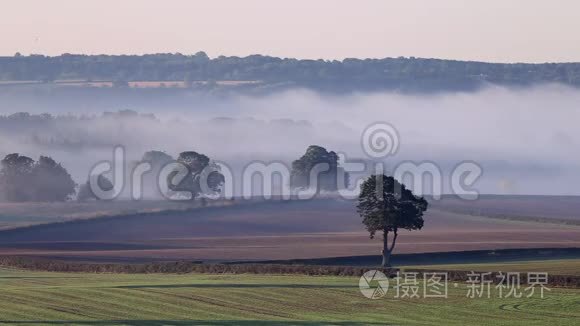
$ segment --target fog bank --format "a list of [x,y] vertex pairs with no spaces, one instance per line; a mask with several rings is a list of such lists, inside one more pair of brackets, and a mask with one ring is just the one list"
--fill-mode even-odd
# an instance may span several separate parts
[[[366,126],[379,121],[386,122],[395,127],[399,134],[400,148],[397,154],[385,160],[390,168],[405,160],[436,162],[445,172],[465,160],[475,161],[483,167],[484,174],[476,186],[481,193],[558,195],[563,194],[580,195],[580,154],[580,129],[576,126],[580,118],[580,91],[557,85],[520,89],[490,87],[474,93],[450,93],[421,96],[384,93],[331,96],[304,90],[295,90],[259,97],[237,96],[198,99],[193,96],[185,107],[181,98],[177,105],[170,96],[138,107],[92,104],[90,110],[81,107],[76,113],[58,106],[28,107],[26,111],[35,113],[46,112],[55,117],[8,116],[22,110],[23,105],[14,105],[15,98],[10,96],[10,105],[0,94],[0,114],[6,116],[0,120],[0,155],[16,152],[35,158],[42,154],[51,156],[65,165],[77,182],[84,182],[90,167],[100,161],[111,159],[114,145],[123,145],[126,149],[130,160],[137,160],[147,150],[162,150],[174,156],[183,151],[195,150],[239,169],[252,160],[289,162],[301,156],[309,145],[316,144],[345,154],[348,159],[366,159],[361,143],[361,136]],[[106,111],[115,111],[129,108],[145,115],[123,114],[102,115]],[[82,96],[73,101],[83,102]]]

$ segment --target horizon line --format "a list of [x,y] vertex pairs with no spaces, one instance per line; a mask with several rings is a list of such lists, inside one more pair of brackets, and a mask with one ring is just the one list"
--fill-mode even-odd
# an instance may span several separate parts
[[507,62],[493,61],[487,61],[471,59],[446,58],[440,57],[399,56],[375,57],[345,57],[341,59],[293,57],[289,56],[279,56],[266,54],[256,53],[245,55],[224,55],[224,54],[213,56],[208,55],[206,51],[200,50],[201,51],[186,53],[177,51],[175,52],[158,52],[136,53],[82,53],[64,52],[60,54],[54,54],[32,53],[24,54],[19,51],[13,54],[0,54],[0,58],[14,58],[19,56],[24,58],[38,56],[49,58],[54,58],[66,56],[84,56],[89,57],[93,56],[126,57],[139,57],[159,55],[181,55],[186,57],[190,57],[200,53],[207,55],[210,60],[215,60],[221,57],[230,58],[246,58],[256,56],[271,58],[286,59],[293,59],[303,61],[343,62],[349,60],[358,60],[362,61],[369,60],[395,60],[399,59],[412,60],[424,60],[447,61],[470,63],[492,64],[503,65],[519,65],[517,64],[530,65],[557,64],[580,64],[580,61],[537,61],[533,62],[529,61],[511,61]]

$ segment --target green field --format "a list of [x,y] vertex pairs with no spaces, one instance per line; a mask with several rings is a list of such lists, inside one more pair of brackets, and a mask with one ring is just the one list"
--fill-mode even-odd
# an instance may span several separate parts
[[140,325],[256,325],[275,324],[290,325],[312,325],[319,324],[342,325],[384,324],[406,325],[576,325],[580,317],[580,290],[552,289],[544,297],[498,299],[467,299],[465,285],[449,286],[449,298],[394,299],[392,288],[383,299],[371,300],[361,295],[358,286],[358,278],[340,277],[238,275],[173,275],[151,274],[147,275],[87,274],[69,274],[0,270],[0,324],[99,325],[119,324]]
[[545,272],[556,275],[573,275],[580,276],[580,259],[566,259],[564,260],[527,261],[517,262],[487,263],[479,264],[456,264],[434,265],[410,266],[410,268],[420,268],[438,270],[452,270],[475,271],[484,272],[489,271],[496,272],[500,271],[507,272]]

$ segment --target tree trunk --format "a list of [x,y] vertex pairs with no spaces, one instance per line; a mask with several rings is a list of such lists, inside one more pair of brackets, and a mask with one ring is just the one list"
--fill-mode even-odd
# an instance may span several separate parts
[[395,229],[394,234],[394,236],[390,247],[389,249],[388,240],[388,231],[384,231],[383,234],[383,241],[382,260],[382,267],[391,267],[390,262],[391,254],[394,249],[398,235],[397,229]]
[[381,266],[384,267],[390,267],[389,260],[390,262],[390,256],[391,252],[388,247],[388,231],[384,231],[383,234],[383,243],[382,258],[382,262]]
[[391,267],[390,263],[391,251],[387,250],[383,250],[382,253],[382,267]]

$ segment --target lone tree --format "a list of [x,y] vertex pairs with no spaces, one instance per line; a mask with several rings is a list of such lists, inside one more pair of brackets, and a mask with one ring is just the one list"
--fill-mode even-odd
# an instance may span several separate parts
[[[311,145],[307,149],[305,154],[300,158],[292,163],[291,182],[292,189],[303,188],[307,188],[313,186],[314,182],[317,182],[317,190],[332,191],[336,191],[342,187],[347,187],[349,182],[349,176],[339,164],[339,156],[333,151],[328,151],[323,147],[315,145]],[[317,174],[318,180],[310,180],[312,171],[318,167],[322,170],[313,172]],[[340,182],[339,178],[344,178]]]
[[160,199],[164,198],[162,192],[159,188],[158,184],[159,184],[158,180],[164,167],[170,163],[174,161],[173,157],[161,151],[152,150],[145,153],[142,158],[138,163],[149,163],[151,166],[151,170],[143,176],[143,196],[146,198],[151,198]]
[[[419,230],[424,226],[423,213],[428,209],[428,202],[422,197],[416,196],[402,184],[392,177],[381,175],[371,175],[361,186],[361,190],[358,200],[357,211],[363,219],[363,223],[370,234],[372,240],[375,236],[376,232],[383,232],[382,267],[389,267],[391,254],[396,244],[399,229],[412,230]],[[390,247],[388,241],[388,234],[393,233],[392,241]]]
[[[171,190],[178,191],[188,191],[192,195],[191,200],[194,200],[202,195],[211,195],[220,193],[225,181],[225,177],[221,174],[219,166],[212,162],[208,156],[194,151],[181,152],[178,157],[177,162],[182,164],[189,170],[187,175],[178,186],[170,186]],[[176,172],[174,172],[168,176],[169,180],[172,180]],[[202,184],[203,181],[206,185]]]

